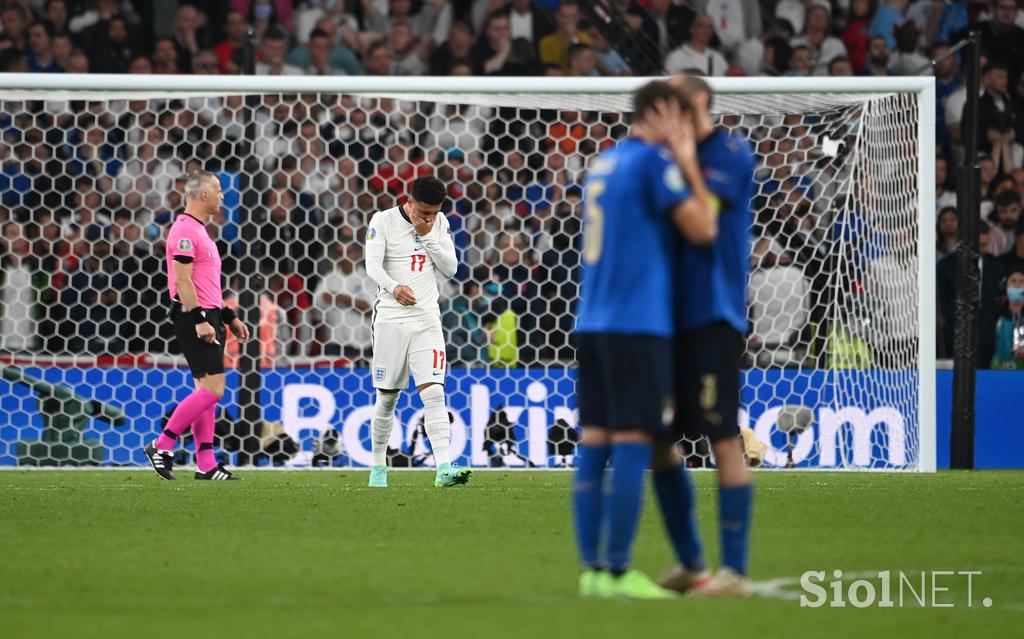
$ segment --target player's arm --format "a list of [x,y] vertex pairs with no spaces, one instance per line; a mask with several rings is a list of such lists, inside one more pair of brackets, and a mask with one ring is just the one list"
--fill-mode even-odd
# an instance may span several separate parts
[[675,206],[672,212],[672,220],[685,238],[693,244],[704,245],[712,243],[717,235],[717,217],[720,204],[708,187],[697,160],[696,146],[693,140],[692,127],[688,131],[672,137],[669,145],[676,163],[689,190],[689,197]]
[[430,233],[422,238],[423,246],[435,266],[445,277],[450,278],[454,276],[458,268],[457,256],[447,219],[439,213],[437,222],[440,226],[436,233]]
[[197,336],[205,342],[215,342],[216,334],[212,325],[207,321],[205,313],[199,304],[198,295],[192,278],[193,272],[193,259],[187,256],[175,255],[172,262],[172,269],[178,297],[195,325]]
[[379,221],[373,222],[367,232],[367,237],[364,249],[365,260],[365,267],[367,274],[381,289],[390,294],[400,303],[407,306],[414,305],[416,301],[411,288],[398,282],[389,276],[384,267],[384,262],[386,250],[386,224]]

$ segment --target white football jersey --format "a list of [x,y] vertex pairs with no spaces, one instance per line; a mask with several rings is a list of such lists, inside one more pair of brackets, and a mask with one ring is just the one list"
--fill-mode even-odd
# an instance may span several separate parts
[[[429,319],[439,320],[440,316],[438,282],[438,272],[445,277],[453,277],[457,268],[456,255],[448,221],[442,213],[438,215],[430,232],[424,237],[419,236],[399,206],[373,214],[366,235],[365,257],[367,273],[379,286],[374,307],[374,322],[397,323]],[[393,296],[394,287],[400,284],[410,286],[416,299],[416,305],[403,307]]]

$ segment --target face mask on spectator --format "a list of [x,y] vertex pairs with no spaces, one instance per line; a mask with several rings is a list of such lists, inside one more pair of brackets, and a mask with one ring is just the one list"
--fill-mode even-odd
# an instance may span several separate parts
[[264,5],[258,5],[254,7],[253,12],[254,17],[258,20],[264,21],[269,19],[273,12],[273,7],[269,4]]
[[1012,287],[1007,287],[1007,296],[1010,303],[1015,304],[1024,304],[1024,288]]

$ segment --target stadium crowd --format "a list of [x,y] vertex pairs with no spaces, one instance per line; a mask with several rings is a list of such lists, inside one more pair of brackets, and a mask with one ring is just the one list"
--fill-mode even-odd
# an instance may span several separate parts
[[[614,113],[512,109],[331,96],[268,96],[251,112],[238,97],[94,103],[5,102],[0,118],[3,136],[0,178],[0,350],[54,353],[164,352],[171,344],[165,314],[164,232],[181,203],[182,177],[198,167],[218,171],[226,192],[225,218],[217,229],[233,292],[245,286],[250,256],[265,279],[260,332],[266,364],[282,356],[339,356],[366,359],[373,286],[361,268],[361,238],[370,212],[396,205],[412,177],[433,170],[450,185],[452,223],[464,265],[442,302],[452,364],[510,366],[573,359],[569,342],[579,263],[581,177],[587,158],[625,134],[625,120]],[[958,55],[928,66],[973,28],[982,31],[984,59],[980,113],[983,235],[981,365],[989,366],[1000,347],[996,324],[1015,307],[1006,303],[1004,279],[1024,267],[1024,222],[1020,215],[1024,178],[1024,14],[1014,0],[971,2],[920,0],[581,0],[235,0],[204,3],[47,0],[3,0],[0,12],[0,69],[11,72],[236,74],[242,72],[247,30],[255,34],[256,74],[489,75],[603,76],[692,71],[713,75],[897,75],[933,72],[937,79],[937,186],[939,357],[952,354],[953,252],[956,242],[954,167],[962,160],[962,120],[966,95]],[[761,162],[754,268],[797,270],[815,289],[836,271],[827,257],[851,232],[837,227],[802,144],[818,134],[796,115],[758,133],[748,121],[724,122],[750,132]],[[823,330],[824,309],[836,301],[811,294],[809,317],[784,346],[804,345],[790,363],[824,356],[834,332]],[[257,129],[256,166],[241,165],[247,112]],[[258,228],[247,237],[241,209],[254,209]],[[1012,356],[995,364],[1016,367],[1021,360]]]

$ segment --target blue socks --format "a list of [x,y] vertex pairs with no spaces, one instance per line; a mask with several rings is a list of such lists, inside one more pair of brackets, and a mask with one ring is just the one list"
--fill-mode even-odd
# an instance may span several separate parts
[[747,566],[748,539],[753,489],[751,483],[743,486],[719,487],[719,517],[723,566],[730,568],[740,574],[745,575]]
[[599,558],[600,536],[602,521],[603,481],[606,465],[611,453],[611,446],[592,446],[580,445],[577,454],[577,466],[575,474],[572,497],[576,537],[582,564],[587,567],[598,567],[600,563]]
[[632,545],[638,525],[643,503],[644,483],[644,474],[651,461],[652,445],[648,443],[632,442],[623,442],[612,445],[612,460],[613,468],[610,487],[605,497],[604,506],[604,517],[607,522],[608,538],[607,557],[608,567],[614,574],[620,574],[628,569],[630,562]]
[[675,465],[666,470],[654,473],[654,486],[668,535],[679,563],[692,572],[699,572],[706,569],[695,511],[694,489],[688,473],[682,465]]

